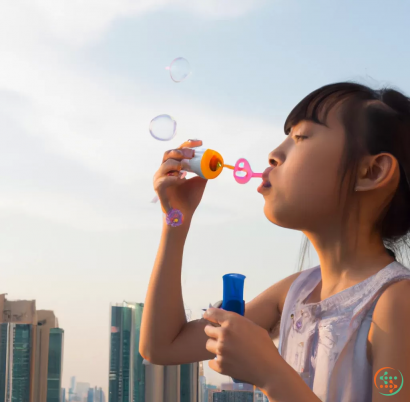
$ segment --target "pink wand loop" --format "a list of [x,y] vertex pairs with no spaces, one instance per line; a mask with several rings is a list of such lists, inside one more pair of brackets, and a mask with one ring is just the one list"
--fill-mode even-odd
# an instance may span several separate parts
[[234,179],[240,184],[245,184],[250,181],[251,177],[262,177],[262,173],[253,173],[250,166],[249,162],[245,159],[244,158],[240,158],[236,163],[234,169]]

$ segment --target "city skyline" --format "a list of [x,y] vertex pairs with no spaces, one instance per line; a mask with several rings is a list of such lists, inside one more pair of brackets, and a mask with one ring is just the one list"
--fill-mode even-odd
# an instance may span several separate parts
[[[70,379],[70,387],[67,392],[65,388],[62,388],[62,402],[74,402],[78,401],[83,402],[86,400],[86,402],[107,402],[106,399],[105,394],[102,388],[97,386],[93,387],[89,383],[81,382],[76,382],[76,376],[72,376]],[[80,384],[80,386],[77,385]]]

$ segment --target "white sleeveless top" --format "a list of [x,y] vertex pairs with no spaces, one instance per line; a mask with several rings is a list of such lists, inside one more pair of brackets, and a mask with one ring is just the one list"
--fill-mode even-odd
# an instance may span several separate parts
[[322,402],[371,402],[373,381],[372,368],[367,359],[367,339],[374,309],[378,299],[387,286],[394,282],[410,278],[410,270],[397,262],[393,262],[367,279],[319,302],[305,304],[304,302],[321,280],[321,271],[319,266],[303,271],[292,284],[286,297],[280,323],[280,334],[278,350],[287,363],[295,369]]

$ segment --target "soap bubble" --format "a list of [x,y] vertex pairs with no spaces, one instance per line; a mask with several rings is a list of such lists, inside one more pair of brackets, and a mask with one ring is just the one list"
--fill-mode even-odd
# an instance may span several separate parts
[[177,123],[171,116],[164,114],[156,117],[151,121],[149,129],[152,136],[156,139],[162,141],[168,141],[175,137]]
[[184,80],[189,76],[191,72],[189,62],[184,58],[180,57],[175,59],[171,62],[170,66],[166,68],[170,71],[170,75],[172,80],[175,82],[180,82]]

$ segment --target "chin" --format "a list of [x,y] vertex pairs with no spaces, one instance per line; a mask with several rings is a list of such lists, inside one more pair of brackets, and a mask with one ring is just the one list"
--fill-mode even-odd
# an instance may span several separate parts
[[270,206],[265,203],[264,212],[264,214],[269,221],[274,224],[281,227],[286,227],[286,225],[284,225],[283,219],[279,219],[279,217],[276,211]]
[[277,226],[282,227],[288,229],[294,229],[299,230],[300,222],[295,222],[295,214],[293,210],[293,212],[288,208],[281,208],[275,207],[275,208],[271,205],[265,203],[264,212],[265,216],[269,221]]

